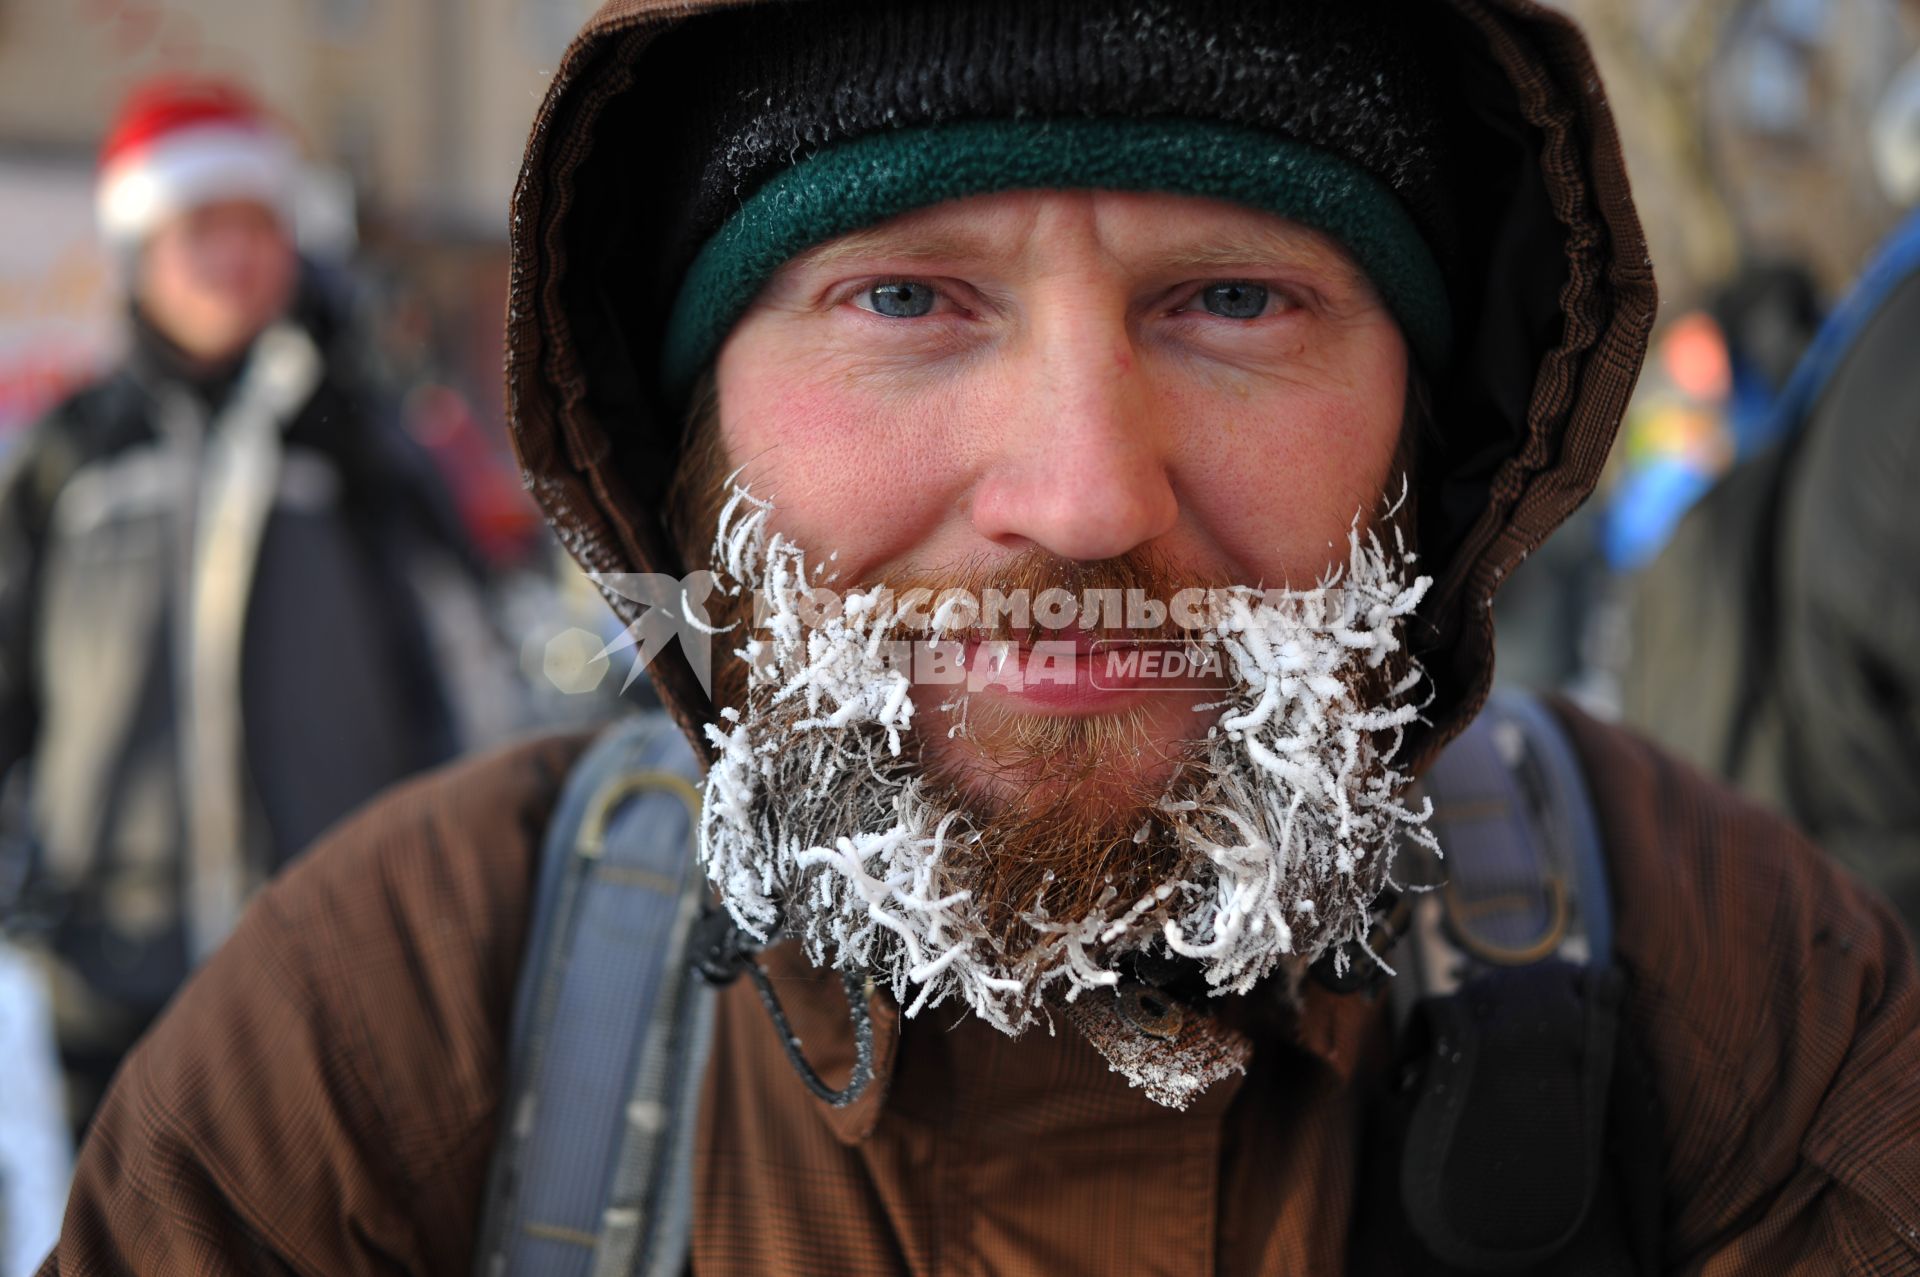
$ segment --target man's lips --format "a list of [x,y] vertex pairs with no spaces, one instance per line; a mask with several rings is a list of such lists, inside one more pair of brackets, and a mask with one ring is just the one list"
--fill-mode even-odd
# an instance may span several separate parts
[[962,645],[969,692],[997,696],[1040,713],[1089,714],[1114,712],[1148,694],[1175,692],[1189,693],[1207,683],[1192,677],[1170,677],[1170,653],[1183,645],[1157,641],[1063,633],[1060,637],[1026,642],[973,640]]

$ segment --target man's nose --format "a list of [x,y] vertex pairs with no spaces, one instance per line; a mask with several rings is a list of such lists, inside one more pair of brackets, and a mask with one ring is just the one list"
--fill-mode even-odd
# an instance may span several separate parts
[[1164,434],[1145,375],[1121,324],[1100,332],[1089,324],[1062,323],[1034,335],[1014,361],[1015,409],[1004,416],[972,496],[971,517],[976,533],[1008,547],[1029,543],[1064,559],[1088,562],[1118,557],[1169,532],[1177,521],[1178,503],[1168,469]]

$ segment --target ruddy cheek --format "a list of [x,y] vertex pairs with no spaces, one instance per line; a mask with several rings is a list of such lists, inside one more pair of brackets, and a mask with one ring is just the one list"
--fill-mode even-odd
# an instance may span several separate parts
[[857,581],[874,565],[905,556],[928,531],[942,503],[937,490],[944,479],[916,441],[915,432],[893,415],[848,402],[845,396],[798,385],[775,402],[761,398],[762,412],[756,419],[743,412],[728,433],[730,454],[746,465],[741,475],[755,493],[773,500],[772,528],[803,545],[816,565],[837,554],[830,570]]
[[1316,579],[1343,548],[1346,531],[1355,516],[1370,513],[1392,452],[1392,440],[1356,416],[1355,405],[1321,403],[1298,397],[1284,403],[1252,405],[1242,411],[1234,427],[1209,432],[1205,445],[1191,448],[1183,474],[1183,500],[1209,540],[1245,573],[1267,584],[1301,584]]

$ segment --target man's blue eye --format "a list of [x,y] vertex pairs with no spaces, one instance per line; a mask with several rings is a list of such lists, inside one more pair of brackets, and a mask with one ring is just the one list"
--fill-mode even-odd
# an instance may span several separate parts
[[1202,291],[1201,302],[1207,312],[1216,316],[1233,319],[1250,319],[1259,317],[1266,311],[1270,291],[1263,285],[1241,282],[1227,282],[1208,286]]
[[927,315],[933,308],[936,298],[934,290],[926,284],[914,282],[890,282],[873,287],[868,295],[872,310],[883,316],[895,318],[915,318]]

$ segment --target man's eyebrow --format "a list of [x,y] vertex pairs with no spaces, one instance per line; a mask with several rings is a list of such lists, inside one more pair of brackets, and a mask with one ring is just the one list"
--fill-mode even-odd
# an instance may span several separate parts
[[1360,278],[1362,274],[1358,266],[1343,252],[1332,245],[1299,235],[1273,233],[1223,238],[1177,245],[1155,263],[1163,268],[1185,273],[1229,272],[1264,267],[1297,267],[1336,272],[1344,279]]
[[[1152,265],[1159,270],[1198,275],[1286,267],[1336,272],[1345,282],[1364,279],[1362,270],[1335,244],[1304,230],[1253,232],[1191,240],[1154,255]],[[788,265],[810,270],[830,270],[864,259],[883,258],[891,262],[914,263],[977,259],[999,251],[989,238],[957,227],[910,232],[888,227],[877,227],[851,232],[805,251]]]
[[888,228],[873,228],[849,233],[812,248],[797,256],[793,264],[809,269],[830,269],[861,258],[883,258],[900,261],[919,262],[976,257],[990,251],[987,242],[979,237],[956,231],[908,233]]

